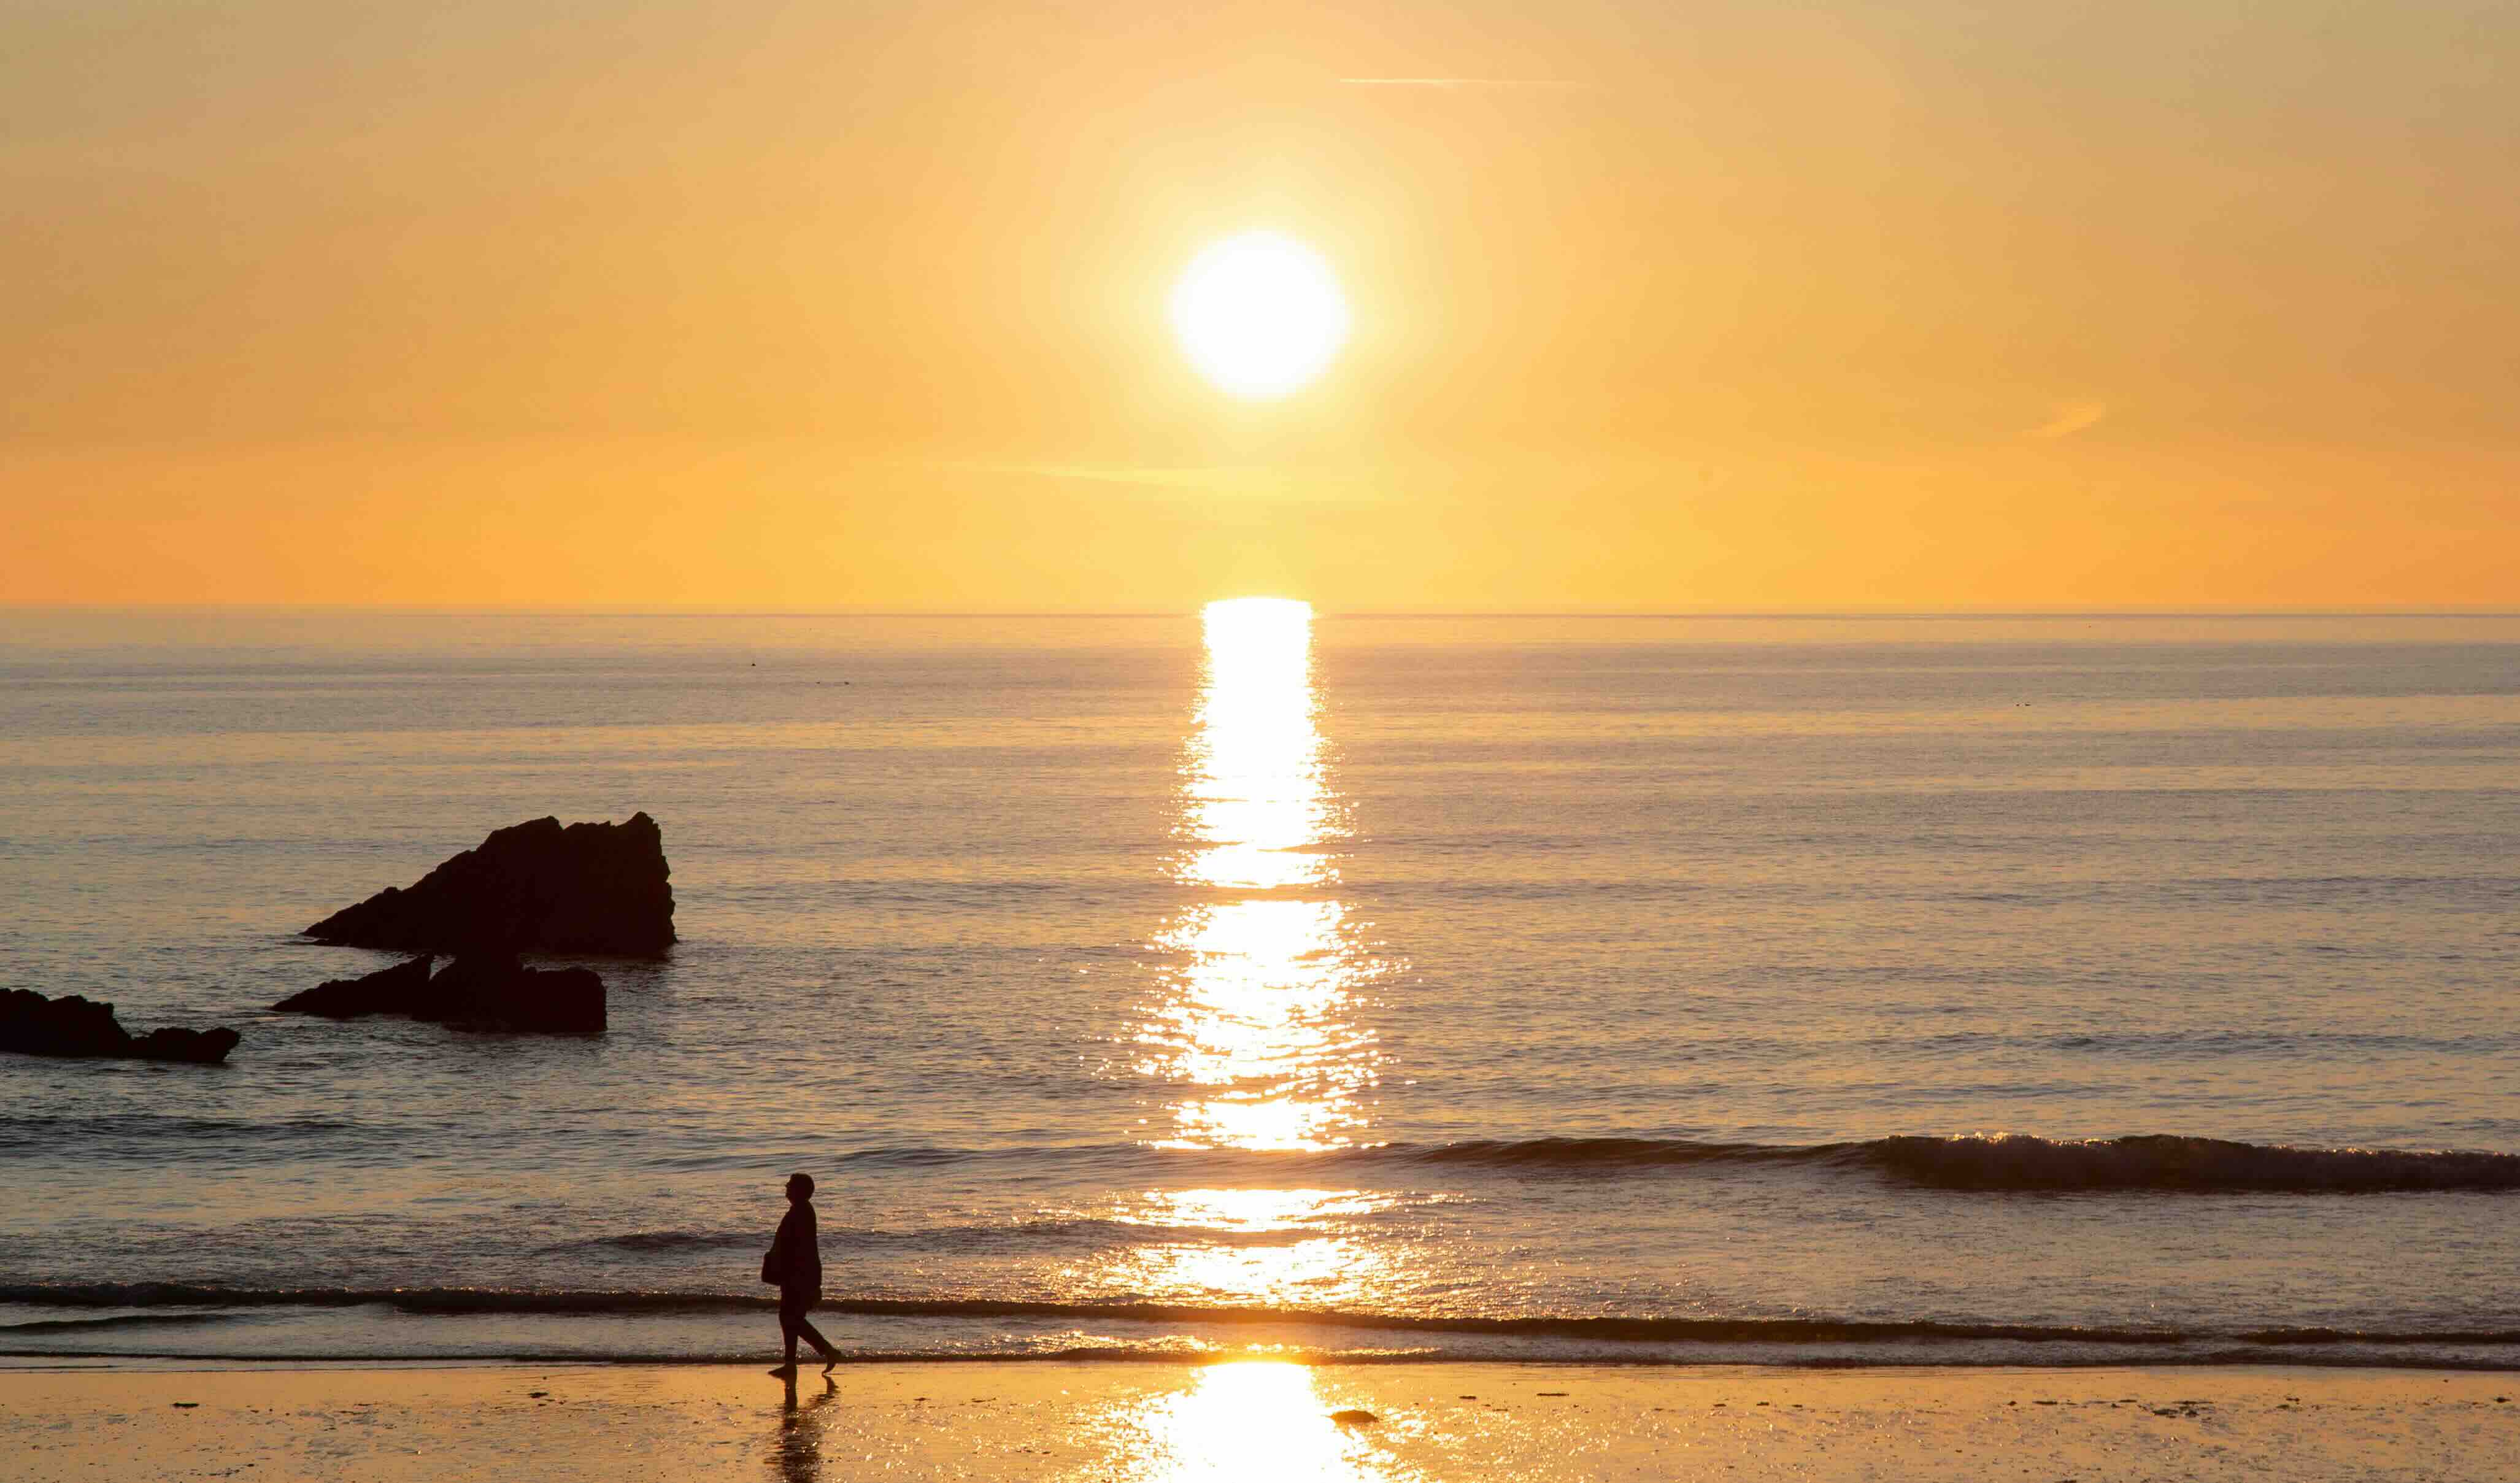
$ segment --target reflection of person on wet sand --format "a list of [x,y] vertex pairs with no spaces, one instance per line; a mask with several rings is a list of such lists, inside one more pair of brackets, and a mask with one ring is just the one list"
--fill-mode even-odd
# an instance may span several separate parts
[[785,1348],[784,1365],[770,1372],[791,1377],[796,1373],[796,1343],[801,1335],[823,1356],[827,1372],[836,1361],[839,1354],[806,1319],[805,1314],[819,1301],[822,1276],[816,1216],[809,1199],[815,1187],[811,1177],[799,1172],[790,1176],[786,1191],[790,1207],[779,1225],[774,1240],[762,1263],[761,1281],[780,1286],[779,1315]]
[[786,1375],[786,1386],[777,1458],[783,1483],[815,1483],[820,1475],[820,1423],[813,1414],[835,1399],[836,1383],[826,1375],[824,1392],[799,1406],[795,1375],[792,1365]]

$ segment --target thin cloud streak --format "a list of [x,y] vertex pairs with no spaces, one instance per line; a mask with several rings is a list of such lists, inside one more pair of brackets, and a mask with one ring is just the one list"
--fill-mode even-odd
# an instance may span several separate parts
[[1593,84],[1565,79],[1425,76],[1421,77],[1340,77],[1337,82],[1345,86],[1433,89],[1438,90],[1473,89],[1508,89],[1561,91],[1589,89]]
[[1206,496],[1256,496],[1312,503],[1353,504],[1361,500],[1379,501],[1385,494],[1370,471],[1341,468],[1293,468],[1274,465],[1135,466],[1087,465],[1047,462],[918,459],[893,462],[893,467],[935,472],[970,474],[1171,491]]
[[2068,436],[2096,425],[2108,415],[2109,408],[2106,403],[2095,400],[2080,400],[2058,403],[2048,421],[2025,431],[2023,435],[2031,438],[2051,440]]
[[1235,466],[1149,467],[1120,467],[1039,463],[952,460],[914,460],[913,466],[955,472],[1168,488],[1204,488],[1252,471]]

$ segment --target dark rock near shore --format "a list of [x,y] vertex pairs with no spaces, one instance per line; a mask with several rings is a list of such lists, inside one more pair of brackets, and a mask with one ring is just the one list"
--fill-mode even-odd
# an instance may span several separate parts
[[474,1029],[564,1033],[603,1032],[607,1027],[607,993],[600,975],[588,968],[533,969],[521,966],[512,953],[478,952],[460,956],[432,977],[430,957],[419,957],[359,978],[332,980],[274,1005],[274,1010],[342,1018],[382,1013]]
[[208,1030],[161,1029],[143,1037],[133,1037],[118,1024],[112,1005],[74,996],[52,999],[28,990],[0,990],[0,1051],[59,1057],[111,1057],[205,1064],[221,1062],[241,1040],[237,1031],[222,1027]]
[[219,1027],[203,1030],[163,1027],[143,1036],[132,1038],[124,1055],[138,1058],[158,1061],[203,1064],[223,1063],[230,1053],[241,1041],[240,1033],[234,1029]]
[[579,823],[563,827],[552,816],[496,831],[478,846],[450,858],[408,888],[388,888],[307,928],[305,934],[321,942],[414,953],[534,953],[660,958],[675,941],[669,874],[658,825],[643,811],[622,823]]
[[329,980],[314,988],[287,998],[272,1007],[275,1011],[345,1018],[374,1013],[398,1014],[428,1017],[421,1010],[429,1002],[429,969],[433,959],[425,955],[356,978]]
[[420,1017],[441,1020],[463,1028],[563,1033],[603,1032],[607,1027],[606,989],[601,977],[589,968],[534,969],[520,966],[512,955],[476,954],[459,958],[431,980],[432,1011]]

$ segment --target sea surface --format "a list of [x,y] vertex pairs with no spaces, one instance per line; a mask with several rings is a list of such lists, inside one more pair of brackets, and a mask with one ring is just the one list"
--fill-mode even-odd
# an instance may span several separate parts
[[[567,616],[0,609],[0,985],[111,1000],[130,1026],[232,1024],[245,1040],[224,1068],[0,1056],[0,1350],[11,1356],[767,1358],[777,1333],[756,1270],[792,1169],[818,1179],[829,1334],[857,1356],[1282,1354],[1908,1364],[2279,1361],[2520,1367],[2520,617],[1381,618],[1241,601],[1159,618]],[[522,819],[618,820],[644,809],[662,823],[683,939],[665,963],[603,961],[612,1027],[601,1037],[517,1036],[270,1013],[280,997],[393,959],[302,941],[299,928]]]

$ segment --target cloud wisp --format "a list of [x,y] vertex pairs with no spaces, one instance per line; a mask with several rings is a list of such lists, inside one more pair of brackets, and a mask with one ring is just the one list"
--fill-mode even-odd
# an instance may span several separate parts
[[2102,421],[2109,413],[2109,404],[2093,399],[2082,399],[2056,403],[2048,421],[2025,430],[2023,435],[2031,439],[2051,440],[2066,437],[2087,429]]
[[1342,86],[1438,90],[1511,90],[1567,91],[1588,90],[1593,84],[1566,79],[1457,76],[1344,76],[1337,79]]

